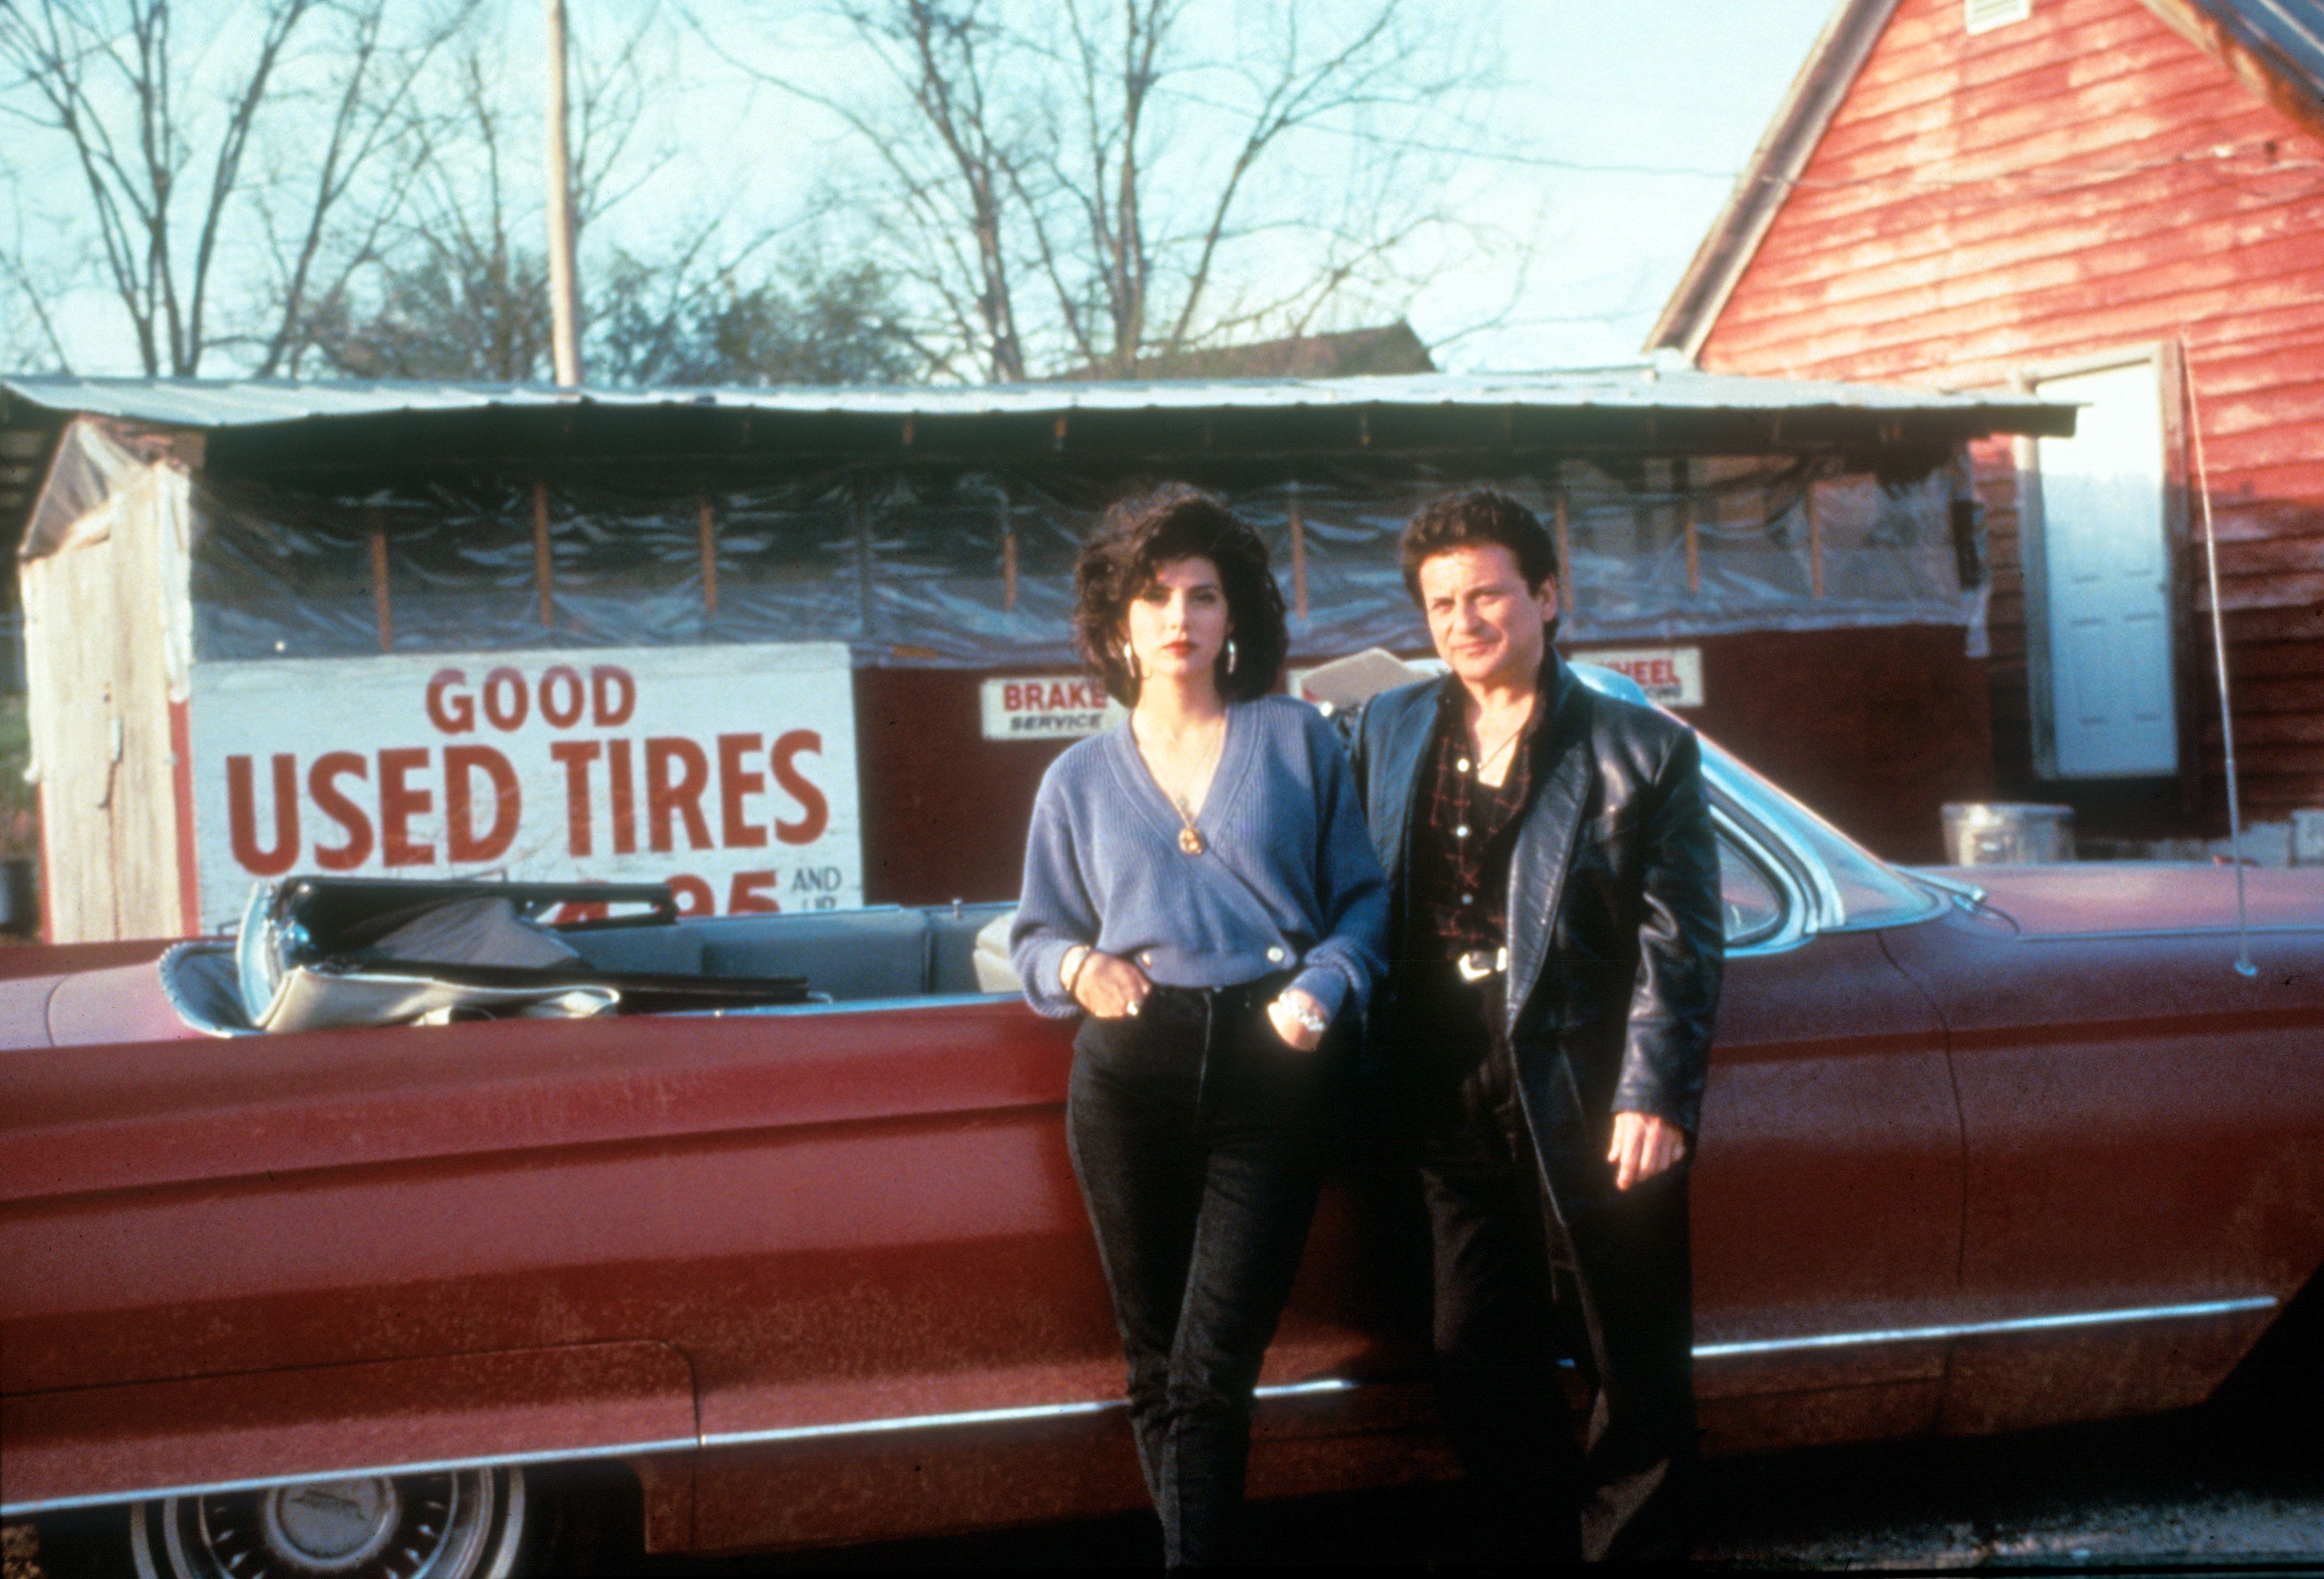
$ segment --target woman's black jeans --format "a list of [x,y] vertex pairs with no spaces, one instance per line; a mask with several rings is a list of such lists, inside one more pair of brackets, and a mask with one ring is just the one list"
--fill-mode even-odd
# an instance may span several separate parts
[[1342,1036],[1304,1053],[1277,1038],[1264,1008],[1288,978],[1280,975],[1231,989],[1155,988],[1137,1017],[1085,1020],[1077,1035],[1067,1113],[1070,1151],[1091,1216],[1127,1358],[1129,1403],[1142,1468],[1163,1525],[1166,1563],[1175,1567],[1224,1563],[1242,1500],[1253,1386],[1301,1256],[1317,1197]]

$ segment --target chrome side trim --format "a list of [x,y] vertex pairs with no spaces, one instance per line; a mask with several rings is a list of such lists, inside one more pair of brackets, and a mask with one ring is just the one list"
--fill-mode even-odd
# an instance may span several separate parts
[[[331,1469],[299,1474],[160,1486],[130,1491],[0,1503],[0,1515],[11,1517],[178,1496],[206,1495],[259,1490],[327,1476],[406,1475],[501,1465],[565,1462],[960,1427],[1090,1416],[1126,1408],[1126,1399],[1115,1399],[878,1418],[643,1441],[609,1445]],[[2281,1302],[2271,1294],[2191,1303],[2070,1313],[1910,1328],[1883,1329],[1696,1345],[1692,1356],[1704,1360],[1894,1343],[1939,1341],[1961,1337],[2201,1317],[2270,1310]],[[1364,1384],[1350,1379],[1328,1379],[1259,1387],[1255,1398],[1279,1399],[1352,1391]]]
[[[2023,944],[2098,942],[2125,939],[2193,938],[2207,939],[2237,936],[2235,926],[2221,923],[2191,927],[2043,933],[2022,932],[2014,941]],[[2247,930],[2253,936],[2308,937],[2324,933],[2324,926],[2292,922],[2253,925]]]
[[2182,1319],[2274,1308],[2280,1302],[2272,1295],[2186,1304],[2082,1312],[1922,1327],[1820,1334],[1792,1338],[1695,1345],[1692,1355],[1699,1360],[1879,1344],[1943,1340],[1967,1336],[2062,1329],[2142,1321]]
[[[706,1448],[789,1442],[910,1430],[1078,1417],[1126,1408],[1126,1399],[1113,1399],[851,1421],[727,1433],[706,1433],[700,1445]],[[1361,1384],[1346,1379],[1326,1379],[1305,1382],[1258,1387],[1253,1395],[1259,1399],[1350,1391]]]
[[[243,1480],[176,1484],[83,1496],[0,1503],[0,1514],[7,1517],[174,1497],[217,1494],[264,1489],[322,1478],[408,1475],[504,1465],[571,1462],[711,1448],[869,1435],[898,1431],[1086,1416],[1126,1408],[1126,1399],[1106,1399],[861,1420],[635,1442],[595,1447],[512,1453],[496,1455],[347,1467]],[[1254,1390],[1259,1399],[1291,1398],[1350,1391],[1362,1385],[1351,1380],[1331,1378],[1296,1383],[1262,1386]]]
[[[956,1427],[1090,1416],[1126,1408],[1126,1399],[1115,1399],[878,1418],[582,1447],[363,1466],[339,1466],[297,1474],[168,1485],[82,1496],[0,1502],[0,1516],[12,1517],[156,1499],[260,1490],[319,1478],[417,1474],[505,1465],[567,1462]],[[1706,1360],[1892,1343],[1939,1341],[1963,1337],[2222,1316],[2274,1309],[2281,1301],[2270,1294],[2199,1302],[2079,1312],[1908,1328],[1871,1330],[1695,1345],[1693,1358]],[[1354,1391],[1365,1384],[1347,1378],[1259,1387],[1254,1397],[1269,1399]]]
[[658,1015],[654,1018],[714,1018],[818,1016],[887,1011],[903,1009],[931,1009],[968,1006],[1021,1001],[1021,993],[1020,993],[922,994],[843,1000],[836,1002],[750,1005],[714,1009],[678,1011],[669,1016]]
[[349,1467],[242,1480],[165,1485],[120,1492],[0,1503],[0,1515],[5,1517],[134,1502],[161,1498],[221,1494],[295,1484],[312,1480],[431,1473],[499,1466],[570,1462],[691,1450],[697,1446],[696,1438],[689,1436],[580,1448],[530,1451],[483,1456]]

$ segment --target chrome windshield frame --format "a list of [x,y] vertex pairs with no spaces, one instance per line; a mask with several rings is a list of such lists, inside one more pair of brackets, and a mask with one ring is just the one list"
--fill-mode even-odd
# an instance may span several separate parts
[[[1785,901],[1786,919],[1772,931],[1729,946],[1729,958],[1782,952],[1826,932],[1873,930],[1919,924],[1944,914],[1958,899],[1975,904],[1983,896],[1967,891],[1969,885],[1927,879],[1873,855],[1809,808],[1698,732],[1703,774],[1717,832],[1735,844],[1775,884]],[[1811,826],[1827,838],[1850,847],[1911,891],[1926,897],[1927,905],[1916,913],[1851,919],[1839,884],[1809,833]],[[1599,693],[1646,706],[1657,706],[1629,677],[1579,661],[1572,665],[1578,678]]]

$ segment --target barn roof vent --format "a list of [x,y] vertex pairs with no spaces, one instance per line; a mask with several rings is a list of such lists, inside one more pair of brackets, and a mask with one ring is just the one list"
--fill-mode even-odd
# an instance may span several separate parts
[[1969,33],[1975,34],[2028,19],[2031,13],[2032,0],[1963,0],[1965,27]]

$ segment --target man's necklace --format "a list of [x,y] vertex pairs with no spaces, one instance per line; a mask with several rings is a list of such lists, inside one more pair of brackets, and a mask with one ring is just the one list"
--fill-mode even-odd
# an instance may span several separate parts
[[1214,737],[1204,757],[1176,788],[1166,780],[1156,755],[1148,755],[1146,743],[1138,737],[1133,721],[1132,736],[1157,787],[1161,789],[1183,824],[1176,840],[1183,853],[1192,857],[1204,854],[1207,845],[1195,825],[1194,811],[1191,802],[1194,787],[1211,773],[1222,752],[1226,728],[1222,716]]
[[[1532,716],[1532,708],[1529,704],[1524,715],[1500,743],[1488,752],[1480,750],[1476,764],[1476,775],[1481,780],[1489,771],[1495,761],[1513,747],[1525,733]],[[1483,736],[1480,717],[1477,731],[1479,744],[1481,749]]]

